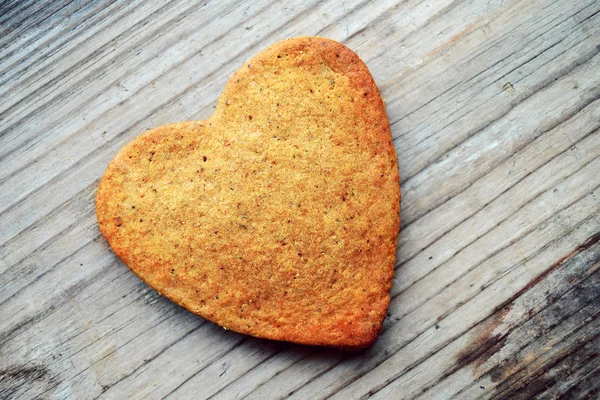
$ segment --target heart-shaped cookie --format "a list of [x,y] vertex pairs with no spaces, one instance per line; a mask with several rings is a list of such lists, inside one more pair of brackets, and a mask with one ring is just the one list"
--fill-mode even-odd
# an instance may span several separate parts
[[396,158],[384,105],[368,69],[355,53],[335,41],[314,37],[304,37],[282,41],[256,55],[229,79],[212,117],[205,121],[189,121],[154,128],[125,146],[110,163],[100,183],[97,196],[97,218],[102,232],[116,253],[135,274],[160,293],[189,310],[228,329],[259,337],[307,344],[352,348],[366,347],[375,340],[385,318],[393,275],[399,220],[400,189]]

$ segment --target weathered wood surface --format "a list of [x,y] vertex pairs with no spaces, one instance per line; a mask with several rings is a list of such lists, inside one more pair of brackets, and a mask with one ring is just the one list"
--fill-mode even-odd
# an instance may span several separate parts
[[[0,15],[0,398],[289,398],[293,399],[350,398],[598,398],[600,391],[600,28],[600,0],[488,0],[202,1],[27,0],[1,2]],[[402,177],[402,228],[392,302],[382,335],[373,347],[357,354],[271,342],[224,331],[165,300],[138,280],[112,253],[97,228],[93,202],[99,177],[120,147],[150,127],[175,121],[208,118],[228,77],[250,56],[277,40],[299,35],[319,35],[335,39],[354,49],[369,66],[386,101]]]

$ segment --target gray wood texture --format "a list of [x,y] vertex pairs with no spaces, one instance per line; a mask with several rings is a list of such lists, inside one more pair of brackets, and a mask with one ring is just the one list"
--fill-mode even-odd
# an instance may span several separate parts
[[[114,398],[387,399],[598,398],[600,391],[600,15],[599,0],[404,0],[256,1],[27,0],[0,2],[0,398]],[[370,69],[386,102],[402,178],[402,224],[391,304],[381,337],[371,349],[352,353],[261,340],[226,331],[169,302],[138,280],[111,251],[96,225],[94,202],[97,183],[109,161],[122,146],[152,126],[209,116],[228,77],[252,55],[278,40],[299,35],[318,35],[338,40],[356,51]]]

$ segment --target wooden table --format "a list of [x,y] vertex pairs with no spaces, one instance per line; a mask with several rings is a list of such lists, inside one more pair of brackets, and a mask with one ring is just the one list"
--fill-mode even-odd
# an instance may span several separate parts
[[[600,388],[600,0],[487,0],[205,1],[26,0],[1,2],[0,22],[0,398],[242,398],[338,399],[547,398],[597,398]],[[248,58],[277,40],[300,35],[332,37],[355,50],[370,68],[386,102],[402,178],[402,228],[391,304],[381,337],[371,349],[352,353],[260,340],[228,332],[165,300],[135,277],[114,254],[100,234],[95,217],[94,199],[99,179],[109,161],[123,145],[151,127],[175,121],[208,118],[228,77]]]

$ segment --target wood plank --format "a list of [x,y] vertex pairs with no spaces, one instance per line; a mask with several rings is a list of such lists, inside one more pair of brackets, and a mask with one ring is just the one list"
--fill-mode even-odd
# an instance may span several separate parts
[[[210,1],[143,2],[138,0],[3,2],[0,11],[0,322],[0,398],[292,398],[421,398],[592,398],[600,391],[600,322],[600,74],[600,2],[593,0],[447,0],[424,2],[416,0]],[[142,283],[116,258],[98,231],[94,210],[95,187],[108,162],[124,144],[151,127],[169,122],[208,118],[227,79],[250,56],[278,40],[299,35],[320,35],[338,40],[355,50],[368,65],[386,101],[402,179],[402,224],[391,305],[381,336],[372,348],[353,353],[259,340],[224,330],[172,304]]]

